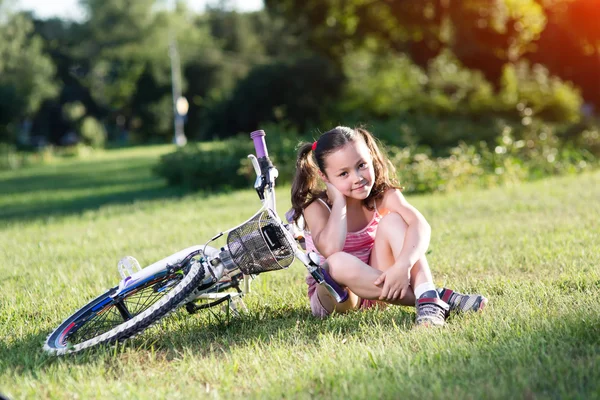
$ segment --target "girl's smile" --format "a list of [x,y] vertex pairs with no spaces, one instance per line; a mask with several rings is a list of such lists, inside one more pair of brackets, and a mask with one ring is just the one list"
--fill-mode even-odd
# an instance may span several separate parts
[[367,184],[367,182],[366,182],[362,184],[358,187],[352,190],[357,191],[363,191],[368,189]]
[[326,160],[326,166],[325,170],[328,181],[347,197],[359,199],[361,200],[367,198],[370,193],[373,186],[374,178],[373,161],[369,149],[362,140],[356,140],[327,155]]

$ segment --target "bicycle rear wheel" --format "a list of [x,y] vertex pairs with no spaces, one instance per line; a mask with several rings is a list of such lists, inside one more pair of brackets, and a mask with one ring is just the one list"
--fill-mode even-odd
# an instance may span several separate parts
[[44,345],[44,350],[49,353],[59,355],[74,353],[97,345],[114,343],[134,336],[146,329],[185,303],[188,298],[201,283],[205,275],[204,268],[201,263],[195,260],[190,260],[186,265],[182,265],[177,269],[166,269],[156,274],[115,296],[118,287],[112,288],[100,295],[66,319],[61,325],[48,336]]

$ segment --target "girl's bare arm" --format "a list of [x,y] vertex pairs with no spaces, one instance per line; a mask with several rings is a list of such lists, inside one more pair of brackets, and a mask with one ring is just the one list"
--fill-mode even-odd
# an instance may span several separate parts
[[343,195],[334,199],[331,212],[319,201],[315,201],[308,206],[304,211],[304,217],[309,229],[314,243],[320,254],[326,257],[343,250],[347,232],[347,212],[345,199]]

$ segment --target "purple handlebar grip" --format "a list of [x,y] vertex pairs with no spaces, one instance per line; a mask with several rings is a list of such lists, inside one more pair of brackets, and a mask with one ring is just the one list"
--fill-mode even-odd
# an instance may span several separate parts
[[343,289],[330,275],[325,269],[322,269],[323,276],[325,281],[326,286],[327,285],[336,292],[339,298],[338,302],[341,303],[345,302],[348,298],[349,295],[347,290]]
[[264,130],[258,130],[251,133],[250,136],[253,140],[256,152],[257,158],[268,157],[268,154],[264,137],[266,136]]

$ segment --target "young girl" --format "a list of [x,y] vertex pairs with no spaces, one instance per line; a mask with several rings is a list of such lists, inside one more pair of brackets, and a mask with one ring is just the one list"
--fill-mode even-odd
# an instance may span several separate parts
[[[324,318],[334,311],[341,312],[387,303],[416,306],[416,324],[442,326],[451,311],[482,310],[488,301],[482,295],[463,295],[448,289],[436,289],[425,254],[430,240],[430,227],[421,213],[407,202],[394,178],[395,169],[378,147],[372,135],[367,130],[337,127],[320,136],[316,142],[303,144],[299,149],[296,173],[292,187],[293,220],[297,222],[303,216],[307,251],[318,252],[322,263],[336,282],[348,288],[350,296],[344,303],[338,304],[325,288],[317,284],[311,276],[307,276],[308,294],[313,315]],[[326,185],[326,191],[318,189],[320,180]]]

